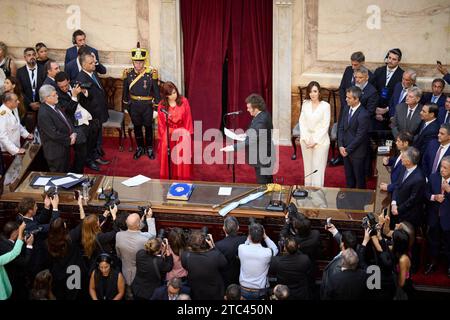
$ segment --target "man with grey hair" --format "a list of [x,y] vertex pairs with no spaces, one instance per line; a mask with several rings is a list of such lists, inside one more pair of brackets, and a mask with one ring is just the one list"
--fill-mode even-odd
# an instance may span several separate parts
[[349,248],[342,251],[342,259],[341,272],[333,274],[330,279],[327,290],[329,294],[327,297],[332,300],[352,300],[365,299],[367,293],[366,278],[366,274],[364,270],[358,268],[359,259],[357,254],[353,249]]
[[447,273],[448,277],[450,277],[450,156],[442,157],[440,171],[430,175],[427,185],[426,197],[428,201],[427,206],[428,243],[429,247],[429,254],[431,258],[431,263],[425,268],[425,274],[429,274],[435,271],[437,267],[441,244],[443,241],[448,263],[449,263]]
[[33,139],[33,134],[31,134],[21,125],[20,120],[13,111],[18,106],[19,102],[17,95],[13,93],[7,92],[3,97],[3,103],[0,108],[0,144],[2,152],[7,152],[12,155],[21,154],[25,154],[25,149],[21,148],[20,141],[21,137],[25,139]]
[[368,111],[361,107],[360,99],[362,92],[359,87],[354,86],[346,89],[346,98],[347,104],[342,111],[343,115],[342,120],[339,124],[338,141],[339,151],[344,160],[344,165],[346,180],[346,186],[349,188],[358,188],[363,189],[366,187],[365,172],[365,163],[368,151],[367,147],[369,140],[370,119]]
[[416,86],[416,79],[417,75],[416,71],[412,70],[413,69],[409,69],[404,72],[402,77],[402,81],[396,84],[391,98],[389,102],[388,110],[389,112],[389,118],[392,118],[395,114],[396,106],[401,103],[405,103],[406,96],[409,88]]
[[371,119],[375,119],[375,112],[379,101],[379,97],[378,93],[376,89],[373,85],[369,83],[369,79],[370,71],[364,66],[362,66],[354,71],[355,85],[362,90],[362,94],[360,98],[361,105],[368,111]]
[[396,187],[393,192],[391,206],[392,204],[391,214],[393,215],[391,220],[395,223],[406,221],[412,224],[416,227],[420,226],[422,219],[426,181],[421,169],[417,166],[420,160],[420,153],[415,147],[409,147],[406,151],[402,153],[401,158],[402,163],[405,168],[396,182]]
[[[117,256],[122,260],[122,271],[126,284],[127,291],[126,294],[127,299],[132,298],[131,285],[135,277],[136,271],[136,254],[139,250],[143,249],[146,242],[150,239],[156,237],[155,219],[152,217],[153,213],[150,207],[141,218],[137,213],[130,214],[126,219],[127,229],[126,231],[121,231],[116,234],[116,248]],[[141,232],[141,222],[142,224],[145,218],[146,220],[148,228],[148,232]]]
[[396,138],[400,132],[407,131],[414,135],[417,134],[422,120],[420,116],[420,113],[422,109],[422,105],[419,103],[422,95],[422,91],[416,87],[410,87],[406,95],[405,103],[401,103],[396,106],[396,111],[391,123],[393,137]]
[[50,85],[43,85],[39,90],[41,105],[38,112],[38,126],[45,158],[49,167],[49,171],[54,172],[68,172],[70,160],[70,146],[76,143],[76,135],[72,124],[58,105],[58,96],[55,88]]

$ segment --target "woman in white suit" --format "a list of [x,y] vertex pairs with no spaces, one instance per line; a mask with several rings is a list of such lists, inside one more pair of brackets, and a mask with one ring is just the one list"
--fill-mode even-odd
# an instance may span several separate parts
[[303,103],[299,120],[300,132],[300,141],[304,165],[304,172],[305,176],[317,169],[317,172],[305,178],[305,186],[323,187],[325,171],[329,152],[330,140],[328,132],[330,123],[330,104],[320,100],[320,83],[313,81],[307,85],[307,96],[311,99],[306,99]]

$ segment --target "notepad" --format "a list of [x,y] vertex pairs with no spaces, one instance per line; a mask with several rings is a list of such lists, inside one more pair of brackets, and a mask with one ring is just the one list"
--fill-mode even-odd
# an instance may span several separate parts
[[220,187],[218,193],[218,195],[225,196],[230,196],[232,191],[232,187]]
[[46,186],[48,183],[52,178],[53,177],[39,177],[34,181],[33,186]]
[[134,177],[133,177],[122,182],[123,185],[130,187],[132,187],[140,185],[146,182],[151,180],[152,179],[142,175],[138,175]]

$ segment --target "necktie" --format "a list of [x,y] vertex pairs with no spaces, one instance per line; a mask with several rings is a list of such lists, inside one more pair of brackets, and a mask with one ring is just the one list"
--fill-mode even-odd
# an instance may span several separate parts
[[387,86],[389,82],[389,81],[391,78],[393,74],[393,71],[392,71],[388,69],[387,70],[386,77],[386,81],[385,86]]
[[35,99],[35,94],[36,86],[35,73],[34,75],[35,69],[31,69],[30,72],[31,70],[31,82],[33,98],[33,102]]
[[421,124],[421,130],[420,128],[419,135],[420,135],[426,127],[426,124],[424,123]]
[[398,103],[399,104],[401,103],[406,95],[407,92],[406,89],[403,89],[401,93],[399,98]]
[[67,119],[62,112],[58,107],[55,107],[55,110],[63,120],[68,128],[71,135],[72,131],[72,128],[69,123]]
[[442,144],[436,153],[435,157],[433,162],[432,171],[431,173],[435,173],[437,171],[439,163],[440,157],[441,152],[443,148]]
[[411,109],[409,109],[408,112],[407,120],[410,121],[411,121],[413,114],[413,110]]
[[408,175],[408,171],[406,168],[402,181],[402,183],[407,179]]
[[352,117],[353,111],[353,110],[354,109],[350,108],[349,113],[348,119],[348,123],[349,125]]
[[439,99],[436,98],[439,98],[433,95],[431,101],[433,103],[437,103],[435,102]]
[[97,79],[97,78],[93,72],[92,77],[93,81],[95,82],[100,89],[102,89],[102,87]]
[[355,79],[353,74],[351,82],[352,86],[355,85]]

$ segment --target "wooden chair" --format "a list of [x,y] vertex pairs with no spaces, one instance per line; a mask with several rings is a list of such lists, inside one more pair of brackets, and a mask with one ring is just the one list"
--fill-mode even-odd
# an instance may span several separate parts
[[102,85],[105,91],[105,93],[108,109],[109,118],[107,122],[103,123],[103,128],[116,129],[119,133],[119,151],[122,152],[123,150],[123,141],[126,136],[125,130],[124,117],[124,113],[122,107],[122,79],[117,79],[110,77],[106,78],[101,78]]

